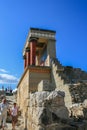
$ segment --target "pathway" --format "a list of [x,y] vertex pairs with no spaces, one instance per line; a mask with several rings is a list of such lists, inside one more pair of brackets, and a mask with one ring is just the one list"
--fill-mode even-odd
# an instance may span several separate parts
[[[19,116],[18,118],[18,122],[16,126],[16,129],[14,130],[24,130],[22,124],[23,126],[23,120],[22,116]],[[6,96],[6,98],[8,102],[10,107],[12,107],[13,103],[16,102],[15,96],[14,95],[12,96]],[[6,126],[5,130],[12,130],[12,123],[11,122],[7,122],[7,128]],[[0,130],[2,130],[1,128]]]

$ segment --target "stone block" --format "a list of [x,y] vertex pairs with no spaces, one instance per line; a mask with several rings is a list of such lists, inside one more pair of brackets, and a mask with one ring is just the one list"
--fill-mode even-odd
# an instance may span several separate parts
[[49,80],[41,80],[41,81],[38,85],[38,91],[51,91],[52,89],[51,85],[49,84]]

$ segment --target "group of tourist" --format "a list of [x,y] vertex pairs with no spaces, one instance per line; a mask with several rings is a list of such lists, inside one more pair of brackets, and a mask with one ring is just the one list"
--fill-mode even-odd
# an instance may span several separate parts
[[12,108],[10,108],[8,103],[6,99],[6,98],[5,96],[2,100],[2,102],[0,104],[0,128],[2,128],[4,130],[4,129],[7,125],[6,126],[7,113],[7,111],[12,118],[12,130],[15,130],[15,126],[17,122],[18,109],[16,103],[13,104]]
[[8,88],[10,87],[6,88],[5,87],[5,92],[8,93],[12,93],[12,88]]
[[2,88],[0,90],[2,92],[5,94],[11,96],[9,95],[13,95],[13,89],[10,87],[6,87],[5,89],[3,85]]

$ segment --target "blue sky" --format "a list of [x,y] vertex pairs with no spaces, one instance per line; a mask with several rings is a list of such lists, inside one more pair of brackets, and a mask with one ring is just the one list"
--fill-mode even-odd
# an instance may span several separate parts
[[57,57],[63,65],[69,65],[78,68],[78,67],[85,71],[87,71],[87,62],[86,58],[87,54],[87,4],[86,0],[35,0],[0,0],[0,88],[3,84],[6,88],[8,86],[12,86],[12,88],[15,88],[20,78],[23,73],[24,69],[23,65],[22,52],[27,36],[30,27],[34,27],[38,28],[54,30],[56,31],[56,51]]

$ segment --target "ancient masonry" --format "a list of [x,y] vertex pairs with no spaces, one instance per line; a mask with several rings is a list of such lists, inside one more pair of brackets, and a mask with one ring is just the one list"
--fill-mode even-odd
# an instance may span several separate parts
[[[46,30],[34,28],[30,28],[30,30],[23,50],[24,66],[24,72],[18,84],[17,89],[17,103],[20,108],[21,111],[24,119],[24,128],[28,130],[63,130],[63,128],[65,128],[71,130],[75,130],[75,127],[65,123],[65,125],[60,125],[59,121],[60,123],[64,122],[69,119],[69,109],[72,104],[77,97],[75,97],[76,95],[71,88],[75,87],[73,83],[82,82],[86,82],[87,80],[87,75],[85,72],[79,71],[80,73],[77,77],[75,73],[78,71],[78,69],[74,70],[73,68],[68,66],[66,67],[62,66],[56,57],[56,41],[55,36],[56,32],[51,30]],[[72,85],[73,87],[69,86]],[[80,98],[79,101],[80,103]]]

